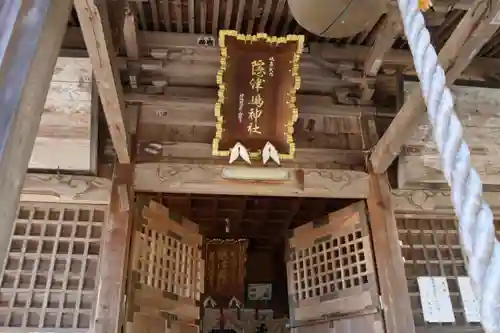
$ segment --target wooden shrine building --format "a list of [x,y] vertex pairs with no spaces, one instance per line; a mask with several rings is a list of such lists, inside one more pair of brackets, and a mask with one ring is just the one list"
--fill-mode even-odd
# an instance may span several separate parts
[[[0,235],[0,331],[10,333],[54,332],[61,333],[161,333],[320,332],[343,333],[483,332],[465,267],[449,190],[443,177],[396,2],[388,0],[325,1],[269,0],[5,0],[0,2],[0,221],[3,229]],[[438,0],[424,15],[455,100],[475,166],[485,186],[485,198],[496,215],[500,212],[500,0]]]

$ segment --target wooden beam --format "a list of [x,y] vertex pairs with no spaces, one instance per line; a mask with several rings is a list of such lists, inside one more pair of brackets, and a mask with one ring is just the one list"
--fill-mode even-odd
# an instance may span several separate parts
[[499,28],[500,22],[498,15],[500,14],[500,2],[496,1],[488,6],[492,6],[486,16],[475,30],[471,34],[455,59],[454,59],[453,63],[446,73],[448,84],[451,84],[450,77],[456,80],[469,65],[471,61],[488,41],[492,38]]
[[[132,61],[137,61],[140,57],[140,49],[137,36],[137,25],[135,15],[135,10],[129,5],[126,9],[126,14],[124,20],[123,32],[124,36],[125,49],[128,60],[129,59]],[[140,71],[140,65],[131,63],[128,67],[129,83],[130,87],[134,88],[138,88],[138,79],[137,77]]]
[[21,193],[21,201],[52,202],[62,203],[101,204],[108,205],[111,189],[111,181],[107,179],[103,178],[88,176],[66,175],[44,174],[30,174],[26,175]]
[[99,275],[99,281],[97,285],[97,296],[95,316],[90,331],[96,333],[121,332],[122,320],[123,300],[125,293],[125,279],[128,260],[129,245],[134,215],[134,194],[132,190],[133,172],[133,166],[116,164],[114,172],[108,217],[102,236],[102,245],[98,269]]
[[400,15],[398,8],[391,7],[386,17],[385,23],[381,30],[377,35],[373,46],[364,64],[364,74],[365,80],[362,81],[360,85],[360,101],[370,101],[372,98],[375,91],[375,77],[381,68],[385,54],[389,51],[397,38],[398,38],[402,31],[402,25]]
[[388,333],[406,332],[410,333],[415,331],[410,299],[408,292],[407,282],[401,248],[400,247],[395,215],[393,210],[391,193],[386,173],[382,175],[370,172],[370,188],[367,200],[372,236],[374,253],[380,285],[384,314],[385,326]]
[[10,0],[0,2],[0,12],[2,16],[0,23],[0,184],[0,217],[2,232],[0,238],[0,262],[4,262],[7,246],[15,219],[19,197],[38,129],[53,71],[65,32],[72,1],[68,0],[55,1],[47,0],[29,0],[23,1]]
[[118,159],[122,163],[130,163],[130,154],[124,118],[125,103],[124,105],[122,86],[119,77],[118,69],[115,63],[115,52],[113,44],[112,35],[106,1],[92,0],[74,0],[74,6],[77,12],[83,35],[92,65],[109,130]]
[[[192,164],[206,164],[227,165],[228,157],[217,158],[212,155],[212,144],[207,143],[185,142],[155,142],[154,145],[160,144],[162,147],[159,153],[146,142],[142,141],[139,136],[138,141],[138,148],[136,158],[138,163],[165,162]],[[363,170],[365,160],[368,152],[361,150],[326,149],[310,148],[297,148],[295,158],[290,161],[285,160],[281,161],[283,166],[289,168],[299,168],[303,167],[323,169]]]
[[[450,190],[411,189],[392,189],[392,200],[394,207],[397,216],[402,218],[431,219],[435,219],[440,217],[455,218],[455,215],[451,199]],[[495,218],[500,218],[500,203],[498,199],[498,192],[483,192],[482,198],[489,204],[494,214]]]
[[[438,59],[441,65],[446,72],[447,85],[453,83],[472,60],[480,48],[488,41],[498,28],[498,23],[492,24],[500,8],[500,2],[496,1],[485,17],[482,17],[488,6],[481,0],[477,0],[476,4],[465,15],[442,49],[439,53]],[[377,145],[371,157],[371,162],[375,173],[383,173],[399,154],[405,142],[412,134],[414,129],[420,123],[421,118],[425,111],[425,104],[421,95],[420,88],[413,90],[409,97]],[[478,21],[483,18],[483,22],[478,26],[475,32],[471,35],[475,28]],[[472,51],[470,47],[474,47]],[[453,61],[460,60],[460,62]]]
[[[143,112],[151,112],[160,115],[166,121],[170,121],[177,124],[192,124],[197,121],[209,126],[215,125],[215,118],[213,109],[217,98],[217,89],[209,88],[166,87],[163,94],[153,94],[135,93],[132,91],[125,93],[125,101],[129,103],[140,103]],[[302,94],[297,95],[297,104],[300,111],[300,115],[309,116],[315,115],[320,116],[358,116],[366,114],[389,117],[393,116],[394,112],[388,108],[368,106],[359,106],[335,104],[333,99],[329,96],[321,96]]]
[[[365,198],[368,193],[368,174],[362,171],[318,169],[270,168],[254,168],[239,166],[232,166],[197,164],[165,163],[142,163],[135,166],[134,190],[138,192],[151,192],[241,195],[270,196],[307,197],[352,198]],[[268,180],[255,181],[256,174],[261,174],[266,174]],[[232,179],[237,172],[241,176],[248,176],[249,180]]]
[[372,76],[376,76],[382,66],[385,54],[391,49],[395,41],[403,31],[401,19],[399,11],[397,8],[391,8],[387,15],[387,19],[385,25],[377,35],[375,42],[364,64],[364,70],[366,75]]
[[[212,73],[217,71],[219,66],[219,49],[216,45],[212,47],[197,45],[197,39],[206,35],[153,31],[138,31],[138,39],[142,48],[155,57],[157,61],[161,63],[161,72],[167,77],[179,75],[188,68],[191,79],[193,74],[198,77],[202,75],[213,76]],[[341,47],[328,43],[318,43],[312,42],[309,47],[309,53],[302,54],[301,61],[301,75],[306,84],[314,84],[312,80],[320,78],[326,79],[328,74],[313,61],[312,54],[334,64],[345,64],[349,63],[362,68],[368,58],[372,48],[367,46],[355,45],[349,45]],[[403,67],[405,75],[415,75],[413,68],[413,61],[410,51],[391,49],[385,53],[382,69],[387,68],[394,70]],[[500,67],[500,59],[493,58],[477,57],[471,62],[469,67],[465,70],[464,75],[468,77],[485,77]],[[85,45],[79,28],[69,28],[64,44],[67,52],[73,53],[84,50]],[[144,58],[139,60],[145,70],[152,59]],[[119,58],[120,67],[126,69],[128,58]],[[186,63],[190,65],[195,67],[186,67]],[[331,77],[327,82],[333,82]]]
[[[373,244],[373,250],[375,259],[384,315],[386,333],[396,333],[400,332],[415,333],[415,327],[403,259],[397,225],[392,203],[392,195],[387,174],[378,175],[372,172],[369,160],[366,167],[370,171],[369,180],[369,192],[367,200],[369,218]],[[378,136],[374,118],[362,117],[362,124],[365,143],[370,146],[377,142]]]
[[[334,63],[353,63],[362,66],[365,62],[371,50],[370,47],[354,45],[344,47],[340,47],[327,43],[311,43],[309,48],[311,54],[322,58],[327,61]],[[395,70],[402,69],[402,74],[411,76],[415,76],[413,60],[411,53],[406,50],[401,50],[391,49],[385,55],[382,69],[388,69]],[[481,57],[477,57],[472,59],[471,63],[463,73],[464,77],[488,77],[491,72],[495,71],[496,66],[500,65],[500,59]]]
[[124,20],[123,35],[124,33],[125,50],[128,58],[132,60],[138,60],[140,56],[140,50],[137,35],[137,25],[135,17],[135,11],[129,6],[127,6],[126,13]]

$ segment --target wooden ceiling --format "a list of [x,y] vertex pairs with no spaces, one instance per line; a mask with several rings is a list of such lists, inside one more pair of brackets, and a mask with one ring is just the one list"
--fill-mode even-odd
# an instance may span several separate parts
[[[318,198],[266,197],[243,196],[174,194],[164,193],[160,194],[142,193],[137,196],[152,199],[168,207],[175,214],[181,215],[199,224],[200,232],[205,236],[211,238],[248,238],[254,246],[262,248],[279,244],[284,241],[288,230],[321,217],[355,202],[355,200],[346,200]],[[226,224],[229,228],[229,232],[226,232]]]
[[[376,24],[369,29],[347,38],[337,39],[324,38],[313,35],[302,28],[290,14],[286,0],[139,0],[130,0],[130,6],[136,13],[139,29],[145,31],[159,31],[198,34],[209,34],[216,35],[219,29],[233,29],[248,34],[265,32],[271,35],[304,34],[309,42],[324,42],[339,45],[356,45],[373,46],[378,34],[383,28],[389,18],[387,14],[381,17]],[[434,5],[435,11],[430,11],[425,14],[426,21],[432,35],[432,41],[436,47],[440,49],[456,27],[467,9],[473,4],[474,0],[439,0]],[[497,32],[477,55],[481,57],[500,57],[500,33]],[[399,36],[393,45],[394,49],[409,49],[404,37]],[[78,26],[77,14],[73,11],[69,22],[70,26]],[[392,0],[391,4],[395,7],[396,1]],[[109,1],[112,6],[114,1]]]

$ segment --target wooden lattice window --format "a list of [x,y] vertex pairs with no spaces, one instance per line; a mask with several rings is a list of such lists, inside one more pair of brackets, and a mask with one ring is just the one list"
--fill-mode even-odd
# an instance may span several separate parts
[[[335,213],[330,214],[324,218],[304,225],[293,230],[293,234],[289,241],[289,254],[287,264],[289,299],[291,306],[290,310],[293,322],[297,323],[314,320],[327,316],[335,316],[341,319],[343,314],[353,316],[360,315],[372,321],[370,325],[381,330],[380,317],[373,315],[366,315],[367,312],[378,313],[378,299],[377,284],[372,254],[369,230],[365,215],[365,209],[364,202],[360,202]],[[361,330],[367,326],[358,326]]]
[[[459,240],[457,220],[449,218],[441,219],[398,219],[398,229],[404,261],[415,325],[431,328],[437,328],[445,326],[454,327],[458,329],[477,329],[477,333],[482,331],[478,321],[478,306],[469,287],[465,260]],[[434,291],[428,296],[426,290],[420,290],[424,287],[423,280],[429,284],[434,284]],[[497,230],[500,230],[500,222],[496,221]],[[421,304],[425,303],[425,307]]]
[[15,332],[32,332],[41,329],[62,332],[88,332],[93,315],[93,309],[96,299],[96,279],[102,229],[106,216],[106,206],[73,204],[21,203],[19,207],[0,284],[0,328],[9,331],[15,328]]
[[[197,329],[200,313],[200,296],[203,291],[204,271],[204,262],[202,258],[202,237],[197,231],[197,225],[183,218],[172,216],[166,208],[151,200],[150,205],[142,210],[142,218],[137,221],[137,230],[133,236],[130,281],[131,290],[129,291],[127,332],[133,333],[146,329],[144,325],[154,325],[158,330],[162,327],[169,328],[173,325],[183,326],[182,330],[192,330]],[[179,221],[172,219],[176,217]]]

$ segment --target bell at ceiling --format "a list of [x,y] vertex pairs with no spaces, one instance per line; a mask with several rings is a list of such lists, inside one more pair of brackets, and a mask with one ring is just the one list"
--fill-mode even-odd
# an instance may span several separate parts
[[333,38],[342,38],[352,36],[367,29],[371,29],[379,19],[387,10],[388,0],[287,0],[289,8],[292,15],[298,23],[306,30],[318,36]]

